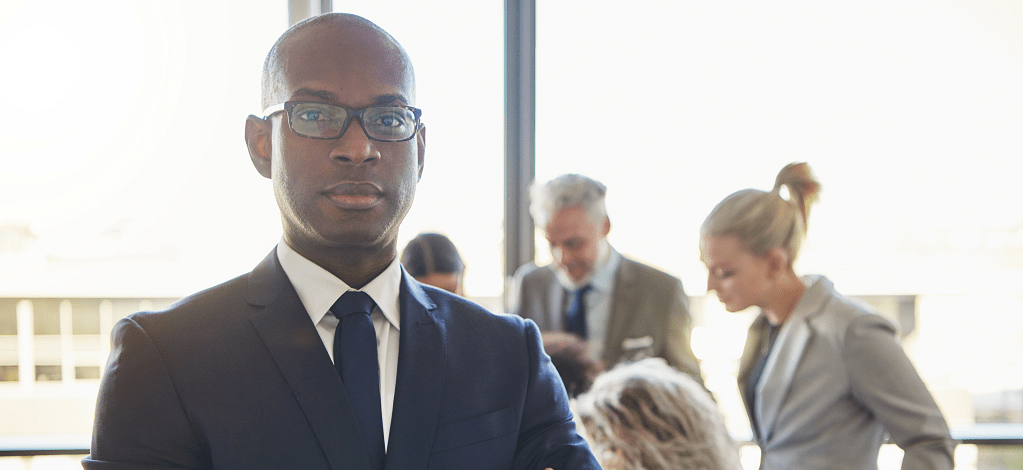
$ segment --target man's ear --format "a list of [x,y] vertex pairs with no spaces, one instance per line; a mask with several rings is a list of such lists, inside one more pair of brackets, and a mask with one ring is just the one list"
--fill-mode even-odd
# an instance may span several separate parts
[[425,124],[421,124],[416,136],[418,157],[418,177],[417,181],[421,179],[423,173],[425,160],[426,132]]
[[601,226],[601,235],[604,237],[608,236],[610,229],[610,224],[609,217],[605,216],[604,220]]
[[272,126],[270,120],[261,118],[250,114],[247,118],[245,126],[245,139],[252,163],[258,172],[267,179],[271,178],[271,155],[272,155],[270,134]]

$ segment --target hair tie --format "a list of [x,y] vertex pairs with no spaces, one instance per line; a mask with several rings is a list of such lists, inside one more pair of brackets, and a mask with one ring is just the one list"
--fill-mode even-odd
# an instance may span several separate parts
[[[771,194],[775,195],[784,201],[791,203],[793,203],[792,195],[787,185],[783,184],[776,184],[770,193]],[[785,190],[783,195],[782,190]]]

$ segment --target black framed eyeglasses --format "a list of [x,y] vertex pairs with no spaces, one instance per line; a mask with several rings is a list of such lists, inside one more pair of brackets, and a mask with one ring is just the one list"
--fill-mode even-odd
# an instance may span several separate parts
[[344,135],[353,117],[357,117],[367,137],[372,140],[384,142],[400,142],[409,140],[413,137],[420,126],[421,109],[402,105],[371,106],[359,109],[352,109],[320,102],[289,101],[284,103],[268,107],[262,112],[265,118],[283,110],[287,112],[289,125],[293,132],[304,137],[316,139],[335,139]]

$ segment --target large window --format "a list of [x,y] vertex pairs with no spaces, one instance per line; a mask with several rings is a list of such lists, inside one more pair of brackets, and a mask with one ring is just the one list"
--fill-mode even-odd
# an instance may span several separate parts
[[424,110],[423,121],[427,127],[427,148],[424,174],[417,189],[416,200],[402,227],[399,249],[420,231],[442,232],[454,242],[466,264],[466,294],[496,309],[500,308],[504,285],[503,273],[503,184],[504,180],[503,7],[502,2],[448,0],[424,2],[418,1],[383,2],[371,0],[334,1],[334,11],[359,14],[379,24],[400,42],[412,58],[417,78],[417,106]]
[[[1023,217],[1020,188],[1023,117],[1023,13],[1018,3],[991,1],[671,2],[642,0],[631,2],[539,2],[537,17],[537,178],[542,179],[573,171],[604,181],[612,226],[610,240],[622,252],[679,276],[693,300],[698,327],[692,343],[704,360],[704,372],[734,430],[748,429],[735,384],[737,361],[752,313],[727,314],[713,296],[705,299],[706,272],[698,258],[698,231],[703,219],[724,196],[743,188],[771,189],[778,170],[791,161],[809,161],[823,185],[821,201],[810,214],[809,233],[796,272],[825,274],[846,294],[862,296],[907,330],[905,346],[953,425],[990,421],[1023,421]],[[538,242],[538,255],[550,257]]]
[[[287,5],[278,0],[214,1],[70,0],[12,1],[0,7],[0,52],[6,73],[0,74],[0,139],[3,143],[0,178],[0,417],[0,440],[5,448],[25,436],[50,436],[22,445],[60,445],[63,436],[73,436],[73,445],[88,445],[98,380],[109,349],[112,322],[136,310],[165,306],[179,297],[247,271],[265,255],[281,235],[270,186],[252,170],[241,136],[245,117],[259,109],[259,75],[264,54],[287,24]],[[76,458],[37,457],[33,460],[0,459],[1,468],[80,468]]]
[[[260,73],[266,52],[288,25],[287,0],[180,0],[153,2],[147,0],[15,1],[0,8],[0,54],[9,73],[0,74],[0,99],[8,111],[0,115],[0,138],[4,143],[0,190],[0,417],[0,436],[54,434],[87,436],[100,372],[108,352],[112,322],[137,310],[163,307],[173,300],[251,270],[281,238],[280,219],[270,183],[253,169],[242,137],[246,115],[260,112]],[[456,243],[467,265],[465,293],[499,309],[502,292],[503,74],[503,6],[498,2],[364,2],[335,2],[335,10],[363,14],[389,31],[406,47],[415,64],[418,81],[417,106],[423,109],[428,132],[426,166],[413,208],[403,225],[399,246],[423,230],[445,233]]]
[[[3,57],[20,72],[0,76],[0,94],[11,111],[0,116],[0,133],[5,143],[5,180],[0,190],[0,256],[6,256],[0,282],[9,291],[44,291],[55,294],[127,292],[133,295],[185,295],[250,270],[280,238],[280,223],[270,184],[253,170],[241,136],[246,115],[259,112],[259,75],[265,53],[287,25],[287,1],[267,0],[261,2],[181,0],[168,2],[122,1],[82,2],[58,0],[46,2],[23,2],[3,12]],[[458,246],[467,264],[467,294],[478,297],[500,297],[504,285],[501,277],[503,150],[502,5],[484,2],[366,2],[335,2],[335,10],[363,14],[391,32],[412,55],[418,79],[418,100],[429,132],[426,167],[413,209],[402,229],[400,245],[420,231],[445,232]]]
[[51,0],[39,2],[17,2],[2,9],[0,40],[7,71],[0,78],[0,95],[8,110],[0,118],[0,137],[5,142],[3,182],[0,186],[0,266],[0,284],[6,292],[78,297],[113,295],[183,295],[251,269],[279,238],[279,224],[269,184],[253,171],[241,137],[245,116],[259,111],[259,75],[264,54],[287,23],[286,5],[277,0],[208,2],[197,0],[158,2],[115,0],[91,2]]

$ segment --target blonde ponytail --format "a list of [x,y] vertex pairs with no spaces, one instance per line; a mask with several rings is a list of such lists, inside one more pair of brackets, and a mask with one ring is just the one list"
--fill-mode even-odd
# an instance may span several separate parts
[[[813,176],[808,163],[793,163],[785,166],[777,176],[774,188],[769,192],[752,189],[741,190],[728,196],[715,207],[705,221],[701,229],[701,239],[709,237],[736,236],[754,255],[764,255],[772,249],[782,247],[788,251],[790,262],[796,258],[805,232],[810,205],[817,201],[820,185]],[[780,193],[783,186],[790,192],[788,200],[782,198]]]
[[809,206],[817,200],[821,185],[816,181],[808,164],[804,162],[787,164],[779,173],[776,178],[773,193],[780,195],[780,190],[783,186],[787,188],[789,193],[789,202],[793,203],[800,211],[803,221],[805,232],[809,211]]

